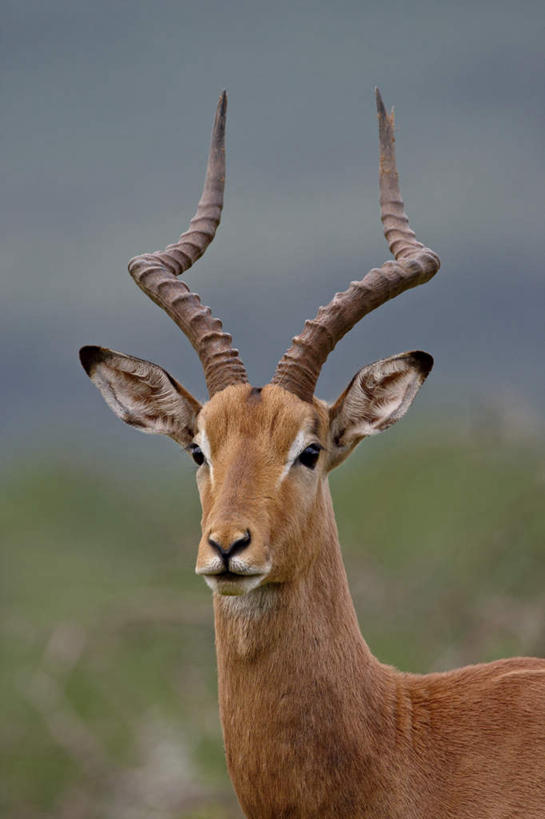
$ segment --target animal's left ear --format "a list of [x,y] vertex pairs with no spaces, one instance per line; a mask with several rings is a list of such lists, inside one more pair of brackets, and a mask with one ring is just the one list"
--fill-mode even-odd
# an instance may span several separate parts
[[329,470],[343,461],[362,438],[381,432],[391,426],[405,414],[434,364],[432,356],[422,351],[411,351],[380,360],[361,369],[354,377],[347,388],[330,408],[330,439]]

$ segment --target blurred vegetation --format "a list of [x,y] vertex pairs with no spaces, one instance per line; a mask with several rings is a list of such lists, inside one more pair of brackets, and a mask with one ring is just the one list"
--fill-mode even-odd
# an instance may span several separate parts
[[[152,467],[143,475],[118,477],[87,462],[71,464],[65,460],[28,461],[2,477],[0,503],[4,548],[3,569],[5,614],[2,631],[2,771],[1,816],[23,819],[215,819],[240,816],[225,770],[218,715],[212,613],[209,592],[193,572],[200,514],[192,476]],[[332,487],[349,578],[364,636],[379,659],[413,671],[437,670],[511,654],[545,655],[545,461],[542,442],[490,434],[457,432],[450,429],[422,429],[407,437],[406,429],[367,442],[332,478]]]

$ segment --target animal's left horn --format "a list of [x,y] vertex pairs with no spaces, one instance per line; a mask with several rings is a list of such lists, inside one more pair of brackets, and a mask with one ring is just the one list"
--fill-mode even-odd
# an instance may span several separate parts
[[137,256],[129,261],[129,272],[139,287],[157,304],[164,309],[188,338],[198,354],[202,363],[210,397],[231,384],[248,382],[246,372],[237,350],[233,348],[231,335],[223,331],[222,322],[212,316],[210,308],[204,306],[196,293],[191,292],[187,285],[176,278],[190,268],[195,261],[202,256],[215,235],[221,216],[225,178],[225,132],[227,97],[225,90],[221,95],[217,106],[203,191],[195,215],[191,220],[189,229],[180,236],[179,240],[162,251]]
[[345,292],[337,293],[328,306],[320,308],[315,319],[307,321],[301,334],[293,339],[292,344],[279,363],[272,381],[307,401],[311,401],[321,369],[329,354],[342,337],[365,315],[406,290],[428,281],[439,270],[440,260],[436,253],[418,242],[408,222],[400,192],[394,152],[394,115],[387,113],[379,91],[375,89],[379,126],[380,154],[379,176],[381,217],[385,236],[395,259],[367,273],[361,281],[353,282]]

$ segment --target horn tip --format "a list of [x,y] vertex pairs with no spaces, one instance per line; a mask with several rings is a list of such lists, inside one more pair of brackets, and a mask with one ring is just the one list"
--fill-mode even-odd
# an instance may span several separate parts
[[386,116],[386,109],[382,97],[381,93],[378,87],[375,87],[375,92],[377,111],[378,116]]
[[376,100],[377,114],[380,120],[384,120],[388,121],[392,126],[394,122],[394,109],[392,108],[389,115],[385,105],[380,91],[378,87],[375,87],[375,94]]

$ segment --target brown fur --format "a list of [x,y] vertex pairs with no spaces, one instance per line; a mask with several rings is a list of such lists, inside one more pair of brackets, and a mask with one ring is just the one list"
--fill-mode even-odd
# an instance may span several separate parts
[[[424,676],[405,674],[382,664],[372,655],[359,630],[343,566],[327,478],[328,471],[344,460],[360,439],[391,424],[405,412],[431,365],[421,354],[403,354],[363,368],[332,408],[316,400],[305,402],[275,384],[258,391],[247,385],[228,386],[202,407],[156,365],[93,347],[88,372],[118,415],[148,431],[167,434],[187,447],[201,446],[207,457],[196,473],[203,511],[197,570],[214,590],[220,707],[229,773],[245,814],[252,819],[363,817],[370,819],[500,819],[545,817],[545,660],[519,658]],[[324,447],[313,471],[302,464],[298,456],[310,443]],[[217,548],[239,543],[227,575]],[[392,369],[402,376],[391,379]]]
[[[230,521],[234,529],[240,529],[239,516],[244,515],[244,524],[259,530],[255,554],[258,561],[266,550],[274,563],[268,584],[241,597],[214,596],[221,715],[229,771],[245,815],[259,819],[286,817],[472,817],[545,817],[545,660],[521,658],[474,666],[443,674],[407,675],[377,662],[360,634],[344,571],[325,469],[315,476],[310,500],[308,474],[289,475],[276,494],[273,482],[298,428],[313,415],[313,408],[276,387],[266,387],[258,404],[241,400],[246,387],[234,387],[220,393],[203,409],[202,422],[208,431],[214,464],[214,488],[202,475],[199,481],[203,505],[203,534],[212,518]],[[322,444],[330,447],[325,406],[315,401],[314,410],[320,417]]]

